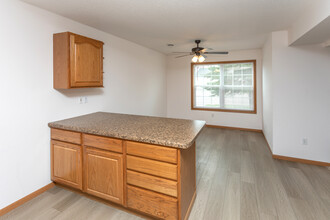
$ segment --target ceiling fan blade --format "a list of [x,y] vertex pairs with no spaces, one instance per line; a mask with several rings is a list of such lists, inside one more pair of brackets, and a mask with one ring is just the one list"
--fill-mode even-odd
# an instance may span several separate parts
[[174,52],[170,53],[175,55],[176,54],[186,54],[193,55],[196,53],[192,52]]
[[227,54],[230,52],[204,52],[204,54]]
[[176,58],[186,57],[187,56],[191,56],[191,54],[187,54],[185,55],[177,56]]

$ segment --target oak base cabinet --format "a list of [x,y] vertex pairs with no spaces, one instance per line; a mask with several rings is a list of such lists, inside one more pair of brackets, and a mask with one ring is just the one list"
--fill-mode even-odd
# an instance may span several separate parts
[[99,150],[87,147],[84,152],[84,191],[88,193],[99,197],[114,202],[121,204],[123,203],[123,155],[102,150]]
[[82,157],[81,146],[54,140],[51,140],[51,151],[52,155],[51,159],[52,163],[51,175],[53,181],[61,183],[82,190]]
[[59,183],[82,190],[84,192],[121,205],[125,207],[156,218],[165,219],[177,219],[181,220],[188,219],[196,194],[196,159],[195,142],[189,149],[180,149],[117,139],[51,128],[51,138],[52,180]]

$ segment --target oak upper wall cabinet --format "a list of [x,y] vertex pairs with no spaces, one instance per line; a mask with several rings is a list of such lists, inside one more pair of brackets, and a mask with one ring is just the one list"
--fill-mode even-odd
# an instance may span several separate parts
[[96,87],[103,87],[103,42],[89,38],[69,32],[62,33],[58,33],[53,35],[53,47],[54,89],[69,89],[73,88]]

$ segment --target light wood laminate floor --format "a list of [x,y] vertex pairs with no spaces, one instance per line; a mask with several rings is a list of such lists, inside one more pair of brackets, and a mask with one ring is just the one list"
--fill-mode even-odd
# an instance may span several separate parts
[[[211,128],[205,128],[197,140],[197,196],[189,220],[204,220],[221,219],[227,220],[236,219],[249,219],[253,220],[282,219],[288,220],[295,219],[317,220],[330,219],[330,171],[325,167],[316,166],[276,160],[272,159],[264,138],[261,133]],[[129,213],[90,199],[78,194],[61,188],[55,187],[3,216],[0,219],[64,219],[68,220],[77,219],[142,219]]]

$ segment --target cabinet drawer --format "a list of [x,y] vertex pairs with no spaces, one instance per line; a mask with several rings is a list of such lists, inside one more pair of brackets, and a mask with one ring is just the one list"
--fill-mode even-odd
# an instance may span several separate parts
[[122,153],[123,152],[122,145],[122,141],[117,139],[110,138],[97,136],[93,135],[85,134],[83,136],[83,142],[85,146],[95,147],[98,148],[111,151]]
[[127,173],[127,183],[133,185],[158,192],[175,197],[177,197],[177,182],[175,181],[170,180],[157,177],[133,171],[128,170]]
[[57,129],[52,128],[51,131],[51,138],[55,140],[59,140],[61,141],[68,142],[80,145],[81,143],[81,133],[69,131]]
[[142,157],[173,163],[177,164],[177,149],[160,146],[141,143],[127,141],[126,144],[127,154],[132,155],[140,156]]
[[153,175],[170,179],[175,180],[177,180],[177,165],[146,159],[127,155],[127,169],[138,171],[144,173]]
[[177,199],[157,193],[131,186],[127,186],[127,205],[128,207],[151,215],[163,219],[178,219],[178,210]]

